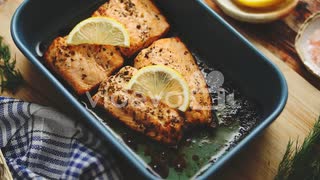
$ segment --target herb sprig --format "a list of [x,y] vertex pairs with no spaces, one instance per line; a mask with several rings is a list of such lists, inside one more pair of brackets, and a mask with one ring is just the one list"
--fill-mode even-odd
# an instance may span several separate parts
[[317,122],[316,122],[312,131],[307,137],[299,148],[296,142],[295,149],[292,141],[289,142],[284,156],[282,161],[279,166],[278,173],[274,180],[320,180],[320,116]]
[[11,59],[11,54],[8,45],[7,45],[3,43],[3,39],[0,35],[0,88],[2,93],[5,90],[13,91],[24,81],[22,76],[20,72],[19,71],[15,69],[16,62],[16,58]]

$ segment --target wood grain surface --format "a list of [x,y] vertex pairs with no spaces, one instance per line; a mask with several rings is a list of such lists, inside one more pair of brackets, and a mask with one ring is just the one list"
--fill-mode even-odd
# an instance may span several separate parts
[[25,80],[25,84],[14,93],[10,92],[5,92],[1,95],[6,96],[19,98],[24,100],[41,104],[54,106],[56,107],[64,103],[64,101],[58,93],[53,90],[53,87],[39,72],[23,55],[18,49],[15,45],[11,37],[10,28],[11,18],[17,7],[21,4],[22,0],[5,0],[0,3],[0,34],[4,39],[5,43],[9,45],[12,55],[16,57],[17,61],[17,67],[21,72]]
[[[251,25],[237,22],[227,17],[223,16],[242,33],[263,53],[280,68],[287,80],[289,88],[289,97],[288,102],[283,112],[277,120],[260,136],[233,160],[217,175],[216,179],[232,179],[249,180],[272,179],[276,173],[278,165],[285,151],[288,140],[299,138],[300,142],[305,137],[312,127],[320,112],[320,94],[319,90],[320,84],[318,80],[308,73],[301,63],[293,47],[293,43],[295,35],[300,25],[312,12],[317,11],[320,7],[319,1],[313,0],[308,1],[304,0],[299,5],[296,10],[285,19],[274,23],[263,25]],[[53,90],[52,86],[17,49],[12,41],[10,34],[10,21],[12,15],[22,0],[8,0],[0,5],[0,35],[4,36],[5,40],[10,46],[11,50],[17,57],[17,66],[27,82],[14,94],[7,92],[1,95],[19,98],[25,100],[55,107],[63,107],[64,101],[60,95]],[[206,0],[212,8],[221,13],[211,0]]]
[[1,151],[0,152],[0,179],[3,180],[12,180],[12,177],[8,167],[5,161],[5,159]]
[[318,89],[320,90],[320,79],[314,76],[305,68],[298,55],[295,49],[294,44],[297,33],[299,31],[300,27],[307,18],[314,13],[320,11],[320,0],[300,0],[295,10],[282,20],[277,21],[272,23],[262,24],[251,24],[239,22],[230,18],[223,14],[221,10],[217,6],[214,2],[214,0],[205,0],[212,8],[221,15],[231,24],[239,31],[245,36],[253,39],[278,57]]

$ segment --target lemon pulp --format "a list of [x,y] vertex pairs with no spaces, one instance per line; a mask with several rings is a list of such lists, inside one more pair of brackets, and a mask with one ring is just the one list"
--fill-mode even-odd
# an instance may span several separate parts
[[254,8],[265,8],[274,6],[279,4],[285,0],[235,0],[236,3],[243,6]]
[[126,47],[130,46],[130,40],[129,35],[125,27],[120,23],[113,19],[105,17],[91,17],[81,22],[73,28],[73,29],[69,34],[67,40],[67,44],[73,45],[86,44],[110,45],[115,46],[122,46]]
[[153,66],[148,66],[141,69],[132,77],[128,84],[128,89],[131,89],[150,97],[153,99],[159,100],[164,103],[173,108],[176,108],[182,111],[186,111],[189,106],[189,87],[185,79],[176,71],[168,67],[160,65],[155,65]]

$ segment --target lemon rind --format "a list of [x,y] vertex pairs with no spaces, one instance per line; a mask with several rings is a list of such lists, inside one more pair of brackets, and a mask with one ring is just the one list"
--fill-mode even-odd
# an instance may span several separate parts
[[[152,65],[154,66],[149,66],[142,68],[132,77],[127,86],[128,89],[130,89],[140,76],[147,72],[152,72],[161,71],[169,74],[173,77],[171,78],[178,80],[182,86],[183,87],[184,101],[183,105],[178,108],[179,110],[184,112],[188,109],[190,102],[190,90],[187,82],[183,76],[178,72],[166,66],[162,65]],[[180,82],[182,81],[183,83]]]

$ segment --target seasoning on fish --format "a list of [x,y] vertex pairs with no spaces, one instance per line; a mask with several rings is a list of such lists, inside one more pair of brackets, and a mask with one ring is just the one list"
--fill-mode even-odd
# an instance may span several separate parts
[[104,16],[112,18],[123,24],[126,28],[129,33],[130,37],[130,47],[128,48],[120,47],[121,51],[124,56],[129,57],[133,55],[142,49],[150,45],[154,41],[158,39],[164,35],[168,31],[170,26],[165,18],[151,0],[109,0],[108,2],[101,6],[98,10],[93,13],[93,16]]
[[71,46],[66,44],[66,39],[62,37],[57,37],[52,43],[45,54],[45,60],[46,64],[69,84],[77,93],[77,94],[81,95],[93,89],[98,86],[101,82],[122,66],[124,61],[120,53],[116,49],[115,47],[102,45],[79,45]]
[[121,121],[132,129],[142,133],[151,138],[160,142],[173,145],[177,144],[182,137],[183,133],[184,120],[177,109],[170,108],[169,106],[161,102],[156,102],[150,98],[126,88],[128,83],[133,75],[137,72],[137,69],[127,66],[120,70],[117,74],[108,78],[101,84],[97,94],[92,99],[101,107],[102,107],[110,114]]
[[182,41],[178,38],[164,38],[166,39],[161,39],[155,42],[149,47],[141,51],[141,53],[135,58],[134,63],[134,67],[138,69],[148,66],[153,65],[163,65],[171,68],[182,74],[188,83],[190,90],[190,104],[189,109],[185,112],[186,122],[191,125],[196,125],[203,124],[213,126],[215,126],[215,121],[212,120],[212,114],[211,110],[212,106],[212,102],[210,96],[206,82],[195,60],[190,52]]

